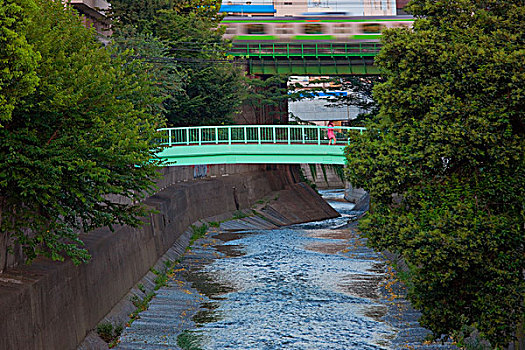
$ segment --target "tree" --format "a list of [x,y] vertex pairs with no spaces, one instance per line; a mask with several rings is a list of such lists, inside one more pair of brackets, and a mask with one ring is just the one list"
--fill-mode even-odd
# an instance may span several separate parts
[[156,21],[156,34],[170,45],[170,56],[178,61],[180,71],[183,75],[182,82],[182,88],[166,104],[168,124],[175,126],[198,125],[216,125],[233,123],[232,117],[241,103],[241,95],[244,89],[242,68],[227,60],[227,53],[229,46],[222,38],[225,29],[219,26],[222,17],[217,14],[218,6],[213,11],[208,8],[205,12],[202,7],[189,4],[187,6],[161,11]]
[[38,81],[35,71],[35,67],[38,60],[39,56],[27,42],[25,36],[25,28],[28,21],[23,15],[23,10],[28,10],[35,6],[31,0],[20,1],[6,0],[0,0],[0,123],[9,120],[12,112],[19,99],[32,92]]
[[173,6],[173,0],[113,0],[111,3],[111,12],[110,16],[113,20],[114,28],[118,30],[124,28],[133,28],[135,32],[143,34],[153,34],[154,27],[153,26],[158,11],[162,10],[171,9]]
[[[166,90],[170,97],[164,102],[165,115],[170,126],[205,125],[232,124],[232,117],[241,103],[241,96],[244,89],[242,68],[228,60],[227,53],[229,45],[221,38],[225,30],[219,26],[222,16],[218,14],[220,2],[214,0],[201,2],[192,0],[179,2],[161,1],[149,1],[147,11],[142,11],[146,5],[137,1],[111,3],[117,19],[117,42],[123,33],[134,33],[137,40],[156,40],[163,43],[168,49],[161,55],[152,57],[152,52],[134,50],[147,60],[151,58],[158,58],[155,64],[159,67],[169,65],[172,73],[171,78],[177,82]],[[168,81],[165,75],[159,75],[159,84],[165,86]],[[146,39],[145,34],[150,36]]]
[[409,270],[405,279],[412,302],[422,311],[421,324],[433,331],[435,337],[450,335],[460,340],[474,328],[496,348],[506,346],[518,332],[518,325],[524,321],[525,270],[524,203],[523,185],[525,181],[523,112],[524,108],[525,52],[523,44],[525,8],[520,0],[475,0],[413,0],[408,8],[416,17],[413,28],[388,30],[383,34],[383,47],[376,62],[384,71],[385,82],[374,89],[374,96],[380,107],[379,114],[367,124],[368,131],[355,139],[347,149],[348,175],[352,184],[366,188],[371,194],[371,214],[359,225],[373,247],[392,251],[404,258]]
[[167,56],[169,49],[167,44],[151,34],[145,33],[140,33],[134,28],[130,26],[116,29],[116,34],[112,39],[112,49],[126,56],[128,60],[136,60],[141,62],[137,64],[147,66],[152,80],[156,88],[155,93],[158,98],[159,103],[155,105],[154,114],[161,114],[165,115],[167,111],[165,107],[174,97],[178,93],[182,90],[182,77],[178,65]]
[[147,212],[138,202],[153,188],[157,164],[154,160],[156,128],[164,126],[162,119],[154,113],[158,102],[155,88],[141,61],[129,61],[120,55],[114,57],[97,42],[93,31],[86,29],[74,11],[60,2],[38,0],[34,9],[24,9],[20,16],[28,19],[26,41],[42,58],[34,70],[39,80],[38,87],[14,107],[11,118],[0,131],[0,271],[6,268],[6,248],[21,246],[29,262],[37,256],[46,256],[58,261],[70,256],[76,264],[90,258],[78,236],[79,231],[88,232],[94,228],[119,224],[138,225],[140,216]]
[[288,100],[297,100],[308,97],[298,91],[289,91],[287,85],[288,75],[273,75],[265,77],[254,77],[246,76],[244,84],[245,88],[241,97],[243,104],[243,112],[239,118],[243,123],[254,124],[281,124],[284,118],[288,123],[288,112],[282,113],[288,109],[283,107],[287,106]]

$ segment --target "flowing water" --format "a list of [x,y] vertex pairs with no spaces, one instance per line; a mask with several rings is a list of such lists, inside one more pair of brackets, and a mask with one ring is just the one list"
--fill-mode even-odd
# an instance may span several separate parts
[[356,213],[352,211],[353,204],[342,201],[343,191],[323,191],[323,196],[342,216],[338,218],[269,230],[254,229],[235,231],[225,223],[201,240],[197,241],[192,252],[187,254],[166,288],[162,288],[147,311],[125,331],[119,349],[177,349],[177,341],[187,349],[302,349],[357,349],[446,348],[439,345],[429,347],[422,344],[421,339],[427,332],[416,324],[417,315],[404,300],[389,298],[393,291],[388,288],[391,275],[382,257],[367,247],[351,220]]

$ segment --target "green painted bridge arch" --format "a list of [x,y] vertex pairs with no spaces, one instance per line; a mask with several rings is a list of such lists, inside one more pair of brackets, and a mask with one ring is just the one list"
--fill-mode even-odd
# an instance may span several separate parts
[[208,164],[239,164],[243,163],[254,164],[300,164],[304,163],[319,164],[345,164],[344,148],[348,143],[348,134],[357,132],[361,133],[366,129],[361,127],[333,127],[337,143],[330,145],[327,136],[328,127],[300,125],[235,125],[233,126],[212,126],[169,128],[159,128],[160,142],[164,149],[156,155],[161,159],[166,161],[169,166]]

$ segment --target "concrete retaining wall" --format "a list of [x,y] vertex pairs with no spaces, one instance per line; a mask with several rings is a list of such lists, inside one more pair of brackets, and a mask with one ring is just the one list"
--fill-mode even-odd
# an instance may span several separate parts
[[328,165],[324,165],[324,172],[323,167],[319,164],[312,164],[316,167],[314,173],[312,173],[312,170],[309,164],[301,164],[301,168],[303,172],[307,179],[316,184],[317,188],[322,189],[326,189],[345,188],[345,183],[336,172],[333,167]]
[[361,188],[354,188],[350,183],[346,183],[345,193],[344,198],[348,201],[355,204],[353,211],[360,211],[364,212],[369,210],[370,204],[370,196],[368,192]]
[[[287,166],[241,165],[190,167],[172,167],[164,170],[166,176],[159,183],[160,192],[148,199],[145,203],[159,211],[143,219],[145,224],[142,228],[118,227],[114,233],[106,229],[99,229],[82,236],[93,259],[87,264],[75,266],[70,262],[54,262],[44,259],[37,260],[33,265],[12,268],[0,276],[0,349],[75,349],[98,323],[148,271],[163,254],[175,243],[190,224],[200,219],[250,207],[256,201],[272,192],[285,190],[290,202],[294,200],[293,192],[302,198],[302,205],[295,203],[286,215],[298,221],[316,220],[333,216],[334,213],[319,205],[319,199],[311,189],[300,184],[297,168]],[[284,204],[282,210],[288,210]]]

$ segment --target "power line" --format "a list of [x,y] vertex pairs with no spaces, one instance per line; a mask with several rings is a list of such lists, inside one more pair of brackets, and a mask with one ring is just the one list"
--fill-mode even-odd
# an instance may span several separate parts
[[241,60],[215,59],[199,59],[195,58],[175,57],[165,57],[143,56],[128,56],[133,59],[138,59],[148,63],[180,63],[185,64],[208,63],[216,63],[241,65],[245,65],[247,61]]

